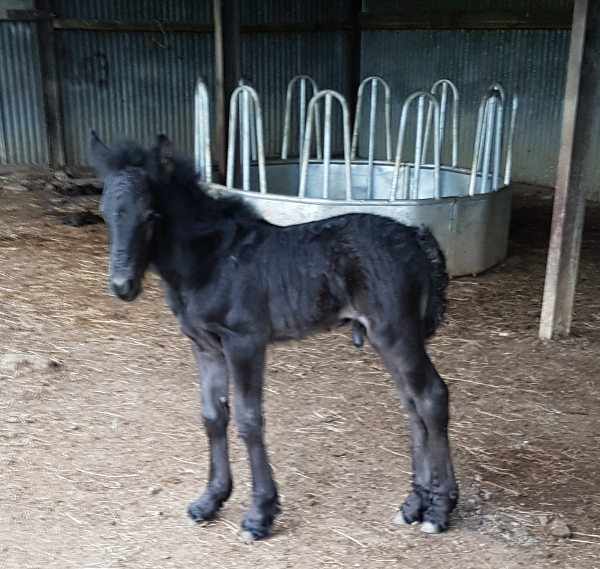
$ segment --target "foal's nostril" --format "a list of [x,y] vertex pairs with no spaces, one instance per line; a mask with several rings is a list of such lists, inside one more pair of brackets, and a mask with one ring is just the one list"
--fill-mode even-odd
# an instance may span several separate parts
[[111,280],[111,288],[114,293],[115,294],[120,297],[124,297],[128,296],[131,292],[133,288],[133,280],[122,277],[116,277]]

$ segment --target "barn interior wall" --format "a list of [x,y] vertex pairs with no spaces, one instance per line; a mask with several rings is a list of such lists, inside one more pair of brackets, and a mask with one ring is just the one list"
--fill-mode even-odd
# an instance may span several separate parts
[[[378,74],[391,84],[393,103],[393,132],[397,129],[400,105],[406,96],[417,89],[427,89],[440,77],[452,79],[461,90],[459,163],[469,167],[479,99],[493,80],[501,82],[509,93],[519,95],[519,111],[515,138],[513,180],[549,186],[554,184],[561,125],[569,30],[550,30],[418,30],[396,31],[370,30],[362,32],[361,77]],[[69,164],[85,164],[84,143],[86,129],[93,125],[109,142],[127,136],[147,142],[158,132],[166,131],[185,154],[191,154],[193,137],[193,90],[197,77],[206,76],[212,96],[214,88],[214,44],[211,33],[115,31],[56,29],[55,34],[66,159]],[[263,107],[267,155],[278,155],[281,146],[286,84],[292,76],[303,72],[314,77],[320,86],[345,92],[348,82],[347,31],[242,31],[242,77],[259,91]],[[7,163],[44,163],[46,159],[35,24],[0,22],[0,123]],[[194,2],[190,0],[167,2],[157,0],[122,2],[52,0],[52,10],[57,18],[71,20],[100,20],[112,22],[180,22],[205,25],[212,23],[212,1]],[[242,25],[317,23],[339,23],[347,19],[347,3],[300,0],[289,2],[254,0],[240,3]],[[422,3],[401,0],[363,0],[363,11],[424,10]],[[510,0],[502,9],[569,8],[573,3],[567,0]],[[584,182],[589,196],[600,200],[600,160],[591,160]],[[456,10],[494,10],[498,4],[490,0],[460,0],[451,7]],[[600,156],[600,125],[596,125],[591,155]],[[333,151],[342,150],[340,128],[333,128]],[[448,9],[447,2],[430,0],[426,9]],[[293,123],[292,152],[297,153],[297,126]],[[339,112],[334,107],[334,125],[339,125]],[[382,142],[382,129],[376,129],[379,147]]]
[[[378,75],[390,82],[393,101],[392,124],[398,125],[401,105],[407,96],[416,90],[429,90],[436,80],[444,78],[452,80],[457,86],[460,94],[459,113],[459,166],[471,167],[478,108],[481,98],[493,82],[500,82],[506,90],[509,101],[515,93],[519,98],[513,161],[513,180],[552,187],[554,183],[560,136],[562,109],[566,72],[564,65],[568,54],[569,32],[565,30],[429,31],[411,30],[407,31],[376,31],[363,33],[361,67],[363,76]],[[445,146],[444,159],[448,163],[450,149]],[[382,144],[383,131],[378,129],[379,143]],[[508,112],[505,117],[505,126],[509,122]]]
[[39,77],[38,45],[35,25],[30,23],[11,23],[0,20],[0,164],[45,164],[48,160],[45,139],[41,89]]
[[165,133],[182,153],[191,156],[193,149],[194,88],[198,76],[204,76],[210,86],[214,84],[214,49],[211,35],[186,33],[164,34],[133,32],[103,32],[80,30],[58,30],[57,35],[57,54],[66,159],[69,164],[85,164],[86,132],[91,126],[109,143],[129,137],[145,144],[151,143],[157,133]]
[[196,1],[192,0],[129,0],[125,1],[115,0],[79,0],[75,2],[71,0],[51,0],[52,11],[58,18],[80,20],[97,20],[111,22],[181,22],[203,24],[211,24],[213,19],[213,0]]
[[[74,164],[85,164],[85,131],[92,124],[109,142],[127,136],[147,143],[158,132],[166,132],[185,155],[193,153],[193,98],[195,81],[201,76],[207,80],[214,110],[214,43],[211,34],[119,32],[95,32],[87,30],[57,30],[57,53],[67,161]],[[265,127],[265,152],[273,157],[281,152],[286,85],[292,75],[306,72],[316,79],[321,87],[344,91],[347,72],[340,64],[345,58],[344,33],[329,32],[241,33],[241,78],[257,90],[261,98]],[[212,1],[196,2],[185,0],[168,3],[157,1],[124,3],[89,0],[77,3],[55,0],[53,8],[58,18],[128,22],[155,21],[212,24]],[[242,25],[250,24],[341,21],[345,4],[341,0],[329,3],[299,0],[284,5],[276,0],[269,1],[240,2]],[[334,153],[342,148],[340,129],[333,132],[332,145]],[[294,137],[291,151],[298,151]],[[334,122],[338,112],[334,111]]]
[[[519,102],[513,156],[513,181],[554,187],[560,139],[570,34],[569,29],[521,30],[433,30],[367,31],[362,34],[361,76],[379,75],[389,81],[394,99],[393,124],[399,123],[399,108],[405,96],[418,89],[429,89],[436,79],[447,78],[455,82],[460,92],[459,165],[470,167],[479,100],[491,83],[498,80],[510,94],[518,94]],[[484,11],[573,9],[573,0],[508,0],[500,5],[493,0],[458,0],[451,5],[451,10],[471,12]],[[428,0],[425,5],[417,0],[363,0],[363,11],[377,13],[450,9],[446,0]],[[583,182],[584,191],[589,199],[600,201],[600,113],[596,113],[597,124],[593,126],[594,135]],[[378,129],[377,148],[383,147],[382,130]],[[444,156],[447,162],[449,149],[445,147]],[[600,97],[597,104],[600,109]]]
[[[309,74],[317,83],[320,89],[332,89],[343,93],[346,88],[348,70],[339,63],[346,60],[346,44],[343,32],[310,32],[312,33],[276,34],[242,34],[242,77],[257,90],[261,98],[265,131],[265,153],[271,156],[279,156],[281,152],[287,84],[292,77],[299,74]],[[332,111],[332,153],[340,153],[343,149],[343,143],[340,107],[335,105]],[[290,156],[298,155],[298,126],[296,120],[292,120],[290,135],[291,139]],[[293,100],[293,118],[297,117],[297,94]]]
[[[182,153],[190,156],[193,151],[194,84],[200,76],[205,77],[210,86],[214,86],[214,43],[211,33],[174,33],[163,30],[158,24],[156,31],[96,31],[81,29],[56,29],[56,52],[60,90],[66,160],[68,164],[79,165],[86,163],[85,144],[87,129],[93,126],[108,143],[130,137],[145,144],[151,143],[157,133],[166,133]],[[140,22],[202,24],[212,24],[212,2],[145,0],[131,0],[127,2],[96,0],[52,0],[52,10],[57,18],[67,20],[135,23]]]

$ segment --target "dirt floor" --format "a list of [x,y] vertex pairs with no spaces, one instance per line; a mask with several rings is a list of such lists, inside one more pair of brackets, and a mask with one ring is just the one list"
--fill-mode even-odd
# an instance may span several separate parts
[[191,352],[166,305],[155,277],[147,278],[143,297],[129,305],[109,296],[106,286],[107,244],[103,225],[64,226],[63,214],[94,208],[98,200],[93,184],[79,183],[90,195],[73,198],[73,181],[48,175],[36,178],[0,177],[0,564],[1,568],[128,568],[339,567],[470,568],[562,567],[600,569],[600,207],[589,205],[572,338],[544,343],[537,338],[551,211],[549,192],[517,187],[508,259],[486,274],[451,281],[447,319],[428,349],[451,391],[451,441],[461,496],[448,533],[432,536],[391,523],[409,485],[409,442],[407,422],[386,372],[370,348],[352,348],[348,328],[269,350],[265,396],[266,440],[284,505],[270,539],[248,544],[241,539],[239,524],[249,503],[250,477],[244,449],[232,426],[231,448],[235,490],[216,522],[196,526],[186,520],[186,506],[201,493],[207,474],[207,445],[199,420],[199,397]]

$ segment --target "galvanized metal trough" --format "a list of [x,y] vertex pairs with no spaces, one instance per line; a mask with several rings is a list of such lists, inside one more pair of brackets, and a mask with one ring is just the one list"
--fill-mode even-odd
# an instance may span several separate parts
[[[308,76],[296,76],[288,86],[284,132],[281,158],[267,161],[264,154],[262,113],[258,95],[254,89],[241,83],[232,96],[226,186],[211,182],[211,168],[208,99],[206,85],[199,80],[196,93],[196,166],[208,183],[211,191],[220,195],[234,195],[249,201],[270,223],[288,225],[354,212],[372,213],[389,217],[410,225],[426,225],[433,231],[446,256],[449,273],[454,276],[480,273],[501,261],[506,255],[511,202],[510,183],[512,144],[518,98],[513,97],[507,138],[503,141],[503,128],[506,97],[501,85],[493,84],[480,103],[471,169],[457,167],[458,145],[458,90],[449,80],[435,82],[430,92],[420,91],[409,96],[403,105],[394,160],[392,160],[390,117],[390,89],[386,82],[377,77],[366,78],[359,88],[353,133],[351,137],[348,105],[341,94],[331,91],[319,91],[315,82]],[[344,137],[344,159],[331,158],[331,122],[333,100],[341,105]],[[288,158],[292,93],[295,86],[299,86],[299,158]],[[374,159],[378,85],[384,88],[385,159]],[[368,85],[371,91],[367,158],[357,158],[364,90]],[[416,128],[414,161],[402,161],[409,112],[416,106]],[[453,100],[452,111],[451,164],[443,165],[440,161],[450,93]],[[236,164],[241,188],[234,188]],[[238,125],[240,158],[235,157]],[[500,165],[504,146],[506,159],[502,174]],[[320,107],[324,102],[324,117],[322,130]],[[312,88],[312,96],[307,104],[307,88]],[[428,149],[434,158],[428,162]],[[313,131],[317,135],[313,146]]]

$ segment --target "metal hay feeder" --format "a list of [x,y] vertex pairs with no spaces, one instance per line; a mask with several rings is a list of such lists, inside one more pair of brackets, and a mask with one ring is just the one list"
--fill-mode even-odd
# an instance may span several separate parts
[[[315,82],[308,76],[297,76],[291,80],[287,90],[285,123],[281,158],[265,160],[264,152],[262,112],[258,93],[242,82],[232,95],[231,106],[226,187],[208,181],[212,192],[223,195],[234,195],[250,201],[267,220],[277,225],[289,225],[354,212],[383,215],[410,225],[424,224],[432,229],[446,256],[449,273],[454,276],[480,273],[502,260],[506,256],[511,200],[509,185],[510,181],[512,145],[518,97],[512,99],[510,126],[505,142],[503,136],[503,123],[506,94],[500,85],[494,83],[480,102],[471,169],[457,167],[458,145],[458,91],[452,82],[446,79],[436,82],[430,92],[420,91],[409,96],[403,104],[394,161],[392,157],[390,129],[390,90],[386,82],[376,76],[364,80],[359,89],[355,124],[350,128],[350,113],[343,95],[329,90],[319,91]],[[208,172],[210,138],[208,132],[208,97],[197,97],[196,122],[202,124],[202,134],[196,136],[197,170]],[[300,92],[299,116],[300,158],[288,158],[292,95],[296,83]],[[383,87],[386,156],[382,161],[374,158],[375,120],[377,113],[378,86]],[[344,159],[331,158],[332,107],[334,100],[341,106],[344,138]],[[364,89],[370,85],[370,105],[367,160],[357,157]],[[415,154],[412,162],[404,161],[403,157],[409,113],[416,106]],[[441,150],[445,137],[445,125],[450,109],[452,113],[452,165],[441,165]],[[241,189],[234,187],[235,148],[238,123],[240,132]],[[321,137],[319,105],[325,105]],[[506,150],[504,173],[500,168],[503,146]],[[306,95],[309,85],[314,93],[308,104]],[[432,162],[427,162],[428,152],[434,156]],[[447,104],[451,92],[452,107]]]

